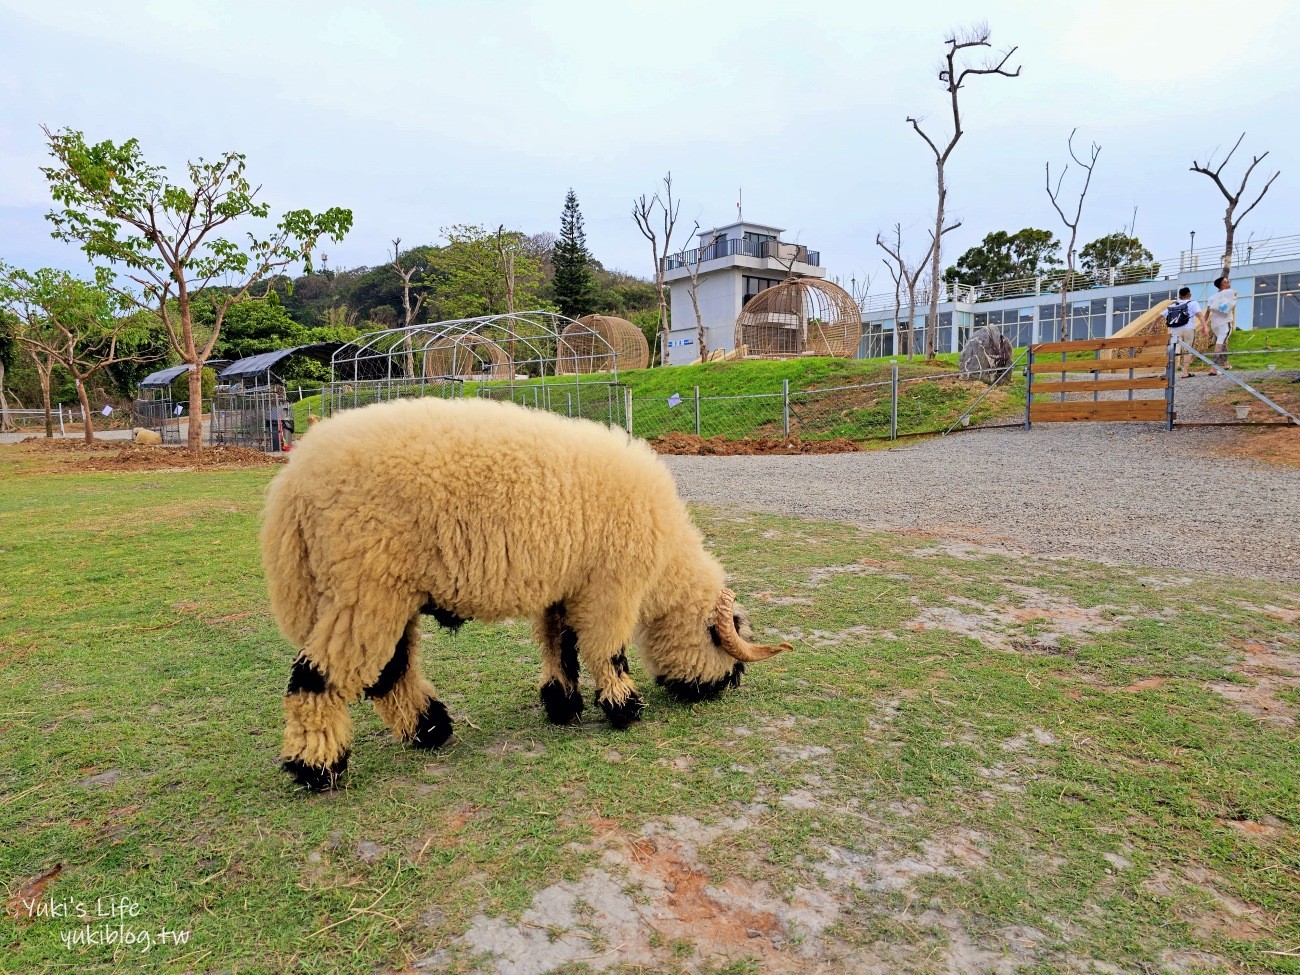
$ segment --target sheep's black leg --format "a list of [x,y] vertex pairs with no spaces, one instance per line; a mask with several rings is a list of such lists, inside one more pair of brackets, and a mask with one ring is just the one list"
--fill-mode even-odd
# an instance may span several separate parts
[[419,622],[417,616],[409,622],[392,655],[372,684],[365,688],[364,695],[372,701],[380,717],[398,738],[416,747],[433,750],[445,743],[452,735],[452,724],[446,708],[435,696],[433,688],[420,674],[418,664]]
[[335,787],[347,766],[353,729],[347,705],[348,696],[330,682],[328,675],[304,654],[294,662],[284,700],[286,721],[281,761],[283,769],[300,785],[314,791],[326,791]]
[[569,625],[576,631],[578,654],[582,664],[597,686],[596,701],[613,727],[622,729],[638,720],[644,708],[642,700],[630,676],[626,650],[635,624],[637,608],[640,604],[639,594],[608,588],[587,594],[585,598],[572,600],[567,617]]
[[538,692],[549,722],[562,725],[574,723],[580,719],[584,704],[579,688],[579,666],[577,634],[567,625],[564,604],[556,603],[546,610],[542,617],[534,622],[534,635],[542,650],[543,674]]

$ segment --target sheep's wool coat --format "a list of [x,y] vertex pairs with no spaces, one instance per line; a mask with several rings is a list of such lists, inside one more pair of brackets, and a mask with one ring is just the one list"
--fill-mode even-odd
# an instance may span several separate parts
[[[262,542],[272,609],[286,638],[343,683],[363,687],[373,682],[413,614],[428,601],[457,616],[489,621],[524,616],[536,618],[553,604],[563,602],[577,631],[624,632],[690,606],[694,620],[706,618],[723,585],[723,569],[704,549],[666,467],[647,445],[601,425],[480,399],[396,401],[342,413],[319,425],[300,441],[270,488]],[[719,666],[702,658],[702,670]],[[701,657],[714,656],[701,644]]]

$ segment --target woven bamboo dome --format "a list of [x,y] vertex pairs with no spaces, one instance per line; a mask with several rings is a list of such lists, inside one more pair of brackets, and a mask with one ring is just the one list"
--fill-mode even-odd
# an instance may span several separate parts
[[857,350],[862,332],[861,310],[850,294],[835,284],[815,278],[795,278],[760,292],[747,303],[737,320],[735,342],[736,349],[746,347],[751,357],[780,358],[807,355],[852,357]]
[[509,379],[514,375],[509,355],[499,344],[483,335],[472,333],[443,336],[431,342],[423,352],[423,375],[427,377],[467,377],[477,373],[487,373],[489,379]]
[[560,337],[556,366],[556,374],[592,373],[608,370],[607,346],[614,351],[614,364],[618,370],[646,368],[649,363],[649,347],[643,333],[636,325],[622,318],[594,314],[581,317],[573,324],[565,328]]

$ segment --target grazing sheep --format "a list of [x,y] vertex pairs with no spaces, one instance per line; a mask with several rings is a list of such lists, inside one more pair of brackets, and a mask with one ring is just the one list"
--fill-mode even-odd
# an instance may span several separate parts
[[285,637],[300,649],[286,690],[283,765],[300,784],[315,790],[331,789],[346,766],[352,735],[348,704],[364,694],[397,737],[419,747],[437,748],[452,734],[448,713],[418,669],[419,615],[427,614],[452,631],[471,618],[488,621],[528,617],[542,652],[541,702],[551,723],[567,724],[580,717],[579,664],[585,665],[596,684],[595,700],[616,729],[637,720],[644,705],[629,675],[626,647],[635,637],[646,671],[679,699],[706,700],[739,683],[744,664],[790,648],[758,646],[716,559],[707,553],[665,466],[645,444],[597,424],[484,400],[421,399],[373,405],[331,417],[304,439],[270,486],[261,541],[272,610]]
[[134,443],[142,445],[162,445],[162,438],[159,432],[143,428],[133,428],[133,435]]
[[319,423],[322,418],[318,415],[313,413],[309,413],[307,420],[309,428],[313,427]]

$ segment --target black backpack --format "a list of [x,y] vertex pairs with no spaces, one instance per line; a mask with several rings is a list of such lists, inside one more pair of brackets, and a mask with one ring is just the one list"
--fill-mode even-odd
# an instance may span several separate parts
[[1164,319],[1168,328],[1179,328],[1187,325],[1190,320],[1189,300],[1173,303],[1165,312]]

